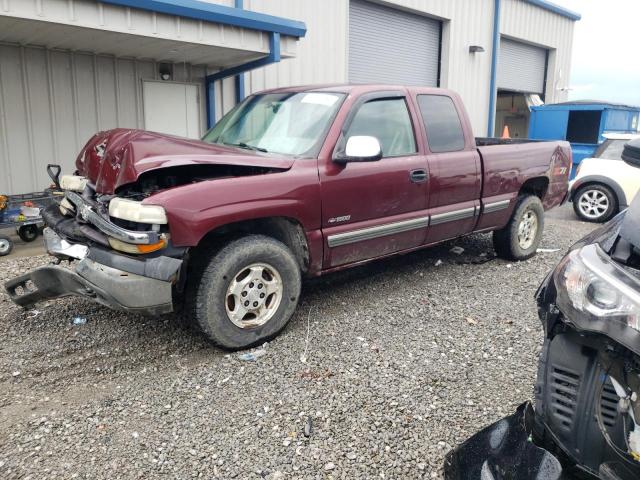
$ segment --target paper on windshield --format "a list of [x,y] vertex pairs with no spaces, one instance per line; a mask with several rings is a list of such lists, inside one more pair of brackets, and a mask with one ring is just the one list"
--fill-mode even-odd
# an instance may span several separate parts
[[330,94],[320,93],[306,93],[302,99],[300,103],[316,104],[318,105],[331,106],[338,100],[338,96]]

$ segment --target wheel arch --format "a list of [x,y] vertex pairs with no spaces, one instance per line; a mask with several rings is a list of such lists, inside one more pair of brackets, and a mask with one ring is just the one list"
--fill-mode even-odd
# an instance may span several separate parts
[[608,177],[599,175],[591,175],[578,179],[571,188],[570,199],[572,202],[577,191],[586,186],[594,184],[600,184],[610,188],[615,194],[619,209],[627,208],[628,204],[625,193],[620,185],[614,180]]
[[192,247],[192,253],[196,255],[210,252],[212,248],[217,250],[230,239],[253,234],[262,234],[273,238],[285,244],[292,252],[300,268],[302,273],[307,273],[309,269],[310,259],[309,244],[302,224],[293,217],[265,217],[239,221],[219,226],[204,235],[196,247]]
[[549,178],[545,176],[540,176],[527,179],[521,186],[518,195],[529,194],[537,196],[542,201],[547,192],[549,184]]

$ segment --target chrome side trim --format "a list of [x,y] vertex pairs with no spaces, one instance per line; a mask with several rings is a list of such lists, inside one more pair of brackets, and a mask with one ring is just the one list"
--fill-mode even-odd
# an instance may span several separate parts
[[460,220],[475,216],[476,206],[452,211],[434,215],[431,216],[431,220],[430,224],[435,225],[452,221]]
[[330,248],[336,247],[349,244],[404,232],[429,226],[429,216],[372,227],[352,231],[328,236],[327,242]]
[[508,208],[511,202],[511,200],[502,200],[500,201],[488,203],[484,205],[484,213],[491,213]]
[[92,209],[79,194],[69,191],[65,191],[65,197],[74,204],[77,212],[84,221],[92,224],[107,235],[127,243],[136,244],[149,244],[158,242],[160,239],[159,233],[152,231],[133,231],[125,229],[115,224],[104,218]]

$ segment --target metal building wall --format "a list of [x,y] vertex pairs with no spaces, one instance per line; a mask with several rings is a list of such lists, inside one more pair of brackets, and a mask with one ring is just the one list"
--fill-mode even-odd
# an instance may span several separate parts
[[[0,44],[0,173],[0,193],[22,193],[46,188],[50,183],[44,167],[49,163],[60,163],[66,173],[72,172],[78,151],[96,131],[117,127],[143,128],[142,79],[158,79],[158,68],[154,62],[28,47]],[[174,80],[204,84],[204,68],[185,64],[174,64]],[[201,87],[201,103],[204,96],[204,87]],[[205,124],[203,107],[201,125]]]
[[520,0],[502,0],[501,34],[505,36],[526,41],[549,49],[549,56],[547,68],[547,78],[545,96],[545,103],[556,103],[568,100],[568,89],[570,82],[571,57],[573,42],[573,34],[575,22],[569,19]]
[[[375,2],[443,20],[443,30],[441,64],[441,87],[451,88],[461,94],[469,112],[474,130],[481,136],[487,128],[490,79],[494,0],[389,0]],[[247,93],[279,86],[318,83],[339,83],[348,81],[348,0],[245,0],[245,8],[265,13],[286,16],[307,23],[307,35],[298,42],[298,57],[247,74]],[[566,88],[569,83],[570,61],[574,21],[530,4],[522,0],[502,0],[501,35],[550,49],[546,90],[546,102],[564,101],[567,96]],[[485,53],[469,54],[469,45],[484,46]]]
[[246,75],[246,93],[258,91],[267,88],[306,84],[331,83],[344,83],[347,78],[347,52],[348,2],[344,0],[244,0],[244,7],[258,12],[281,16],[305,22],[307,29],[306,37],[299,39],[296,58],[287,59],[280,62],[252,72]]

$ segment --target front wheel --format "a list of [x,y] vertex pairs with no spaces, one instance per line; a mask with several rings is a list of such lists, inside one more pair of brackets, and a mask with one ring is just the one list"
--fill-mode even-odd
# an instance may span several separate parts
[[532,195],[519,197],[511,218],[504,228],[493,232],[493,242],[496,253],[499,257],[510,260],[526,260],[534,255],[540,243],[544,227],[544,211],[543,206],[539,198]]
[[609,187],[599,184],[594,184],[581,187],[574,196],[573,201],[573,205],[574,211],[578,217],[584,221],[602,223],[608,221],[618,210],[617,200],[615,194]]
[[277,335],[286,325],[296,309],[301,289],[301,274],[297,261],[286,245],[272,238],[260,235],[252,235],[228,243],[209,259],[188,288],[187,299],[191,313],[202,330],[215,344],[227,349],[243,349],[262,343]]

